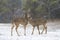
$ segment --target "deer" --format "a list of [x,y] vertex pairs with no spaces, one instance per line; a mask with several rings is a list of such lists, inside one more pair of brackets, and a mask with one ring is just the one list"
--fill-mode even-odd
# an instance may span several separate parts
[[33,28],[32,33],[32,35],[36,26],[40,35],[40,31],[39,26],[42,25],[43,25],[43,29],[41,33],[42,34],[45,30],[46,35],[47,33],[47,27],[46,23],[47,25],[47,20],[42,18],[43,17],[33,19],[33,16],[32,18],[31,13],[28,13],[29,17],[28,15],[28,20],[30,24],[31,24]]
[[[19,26],[19,24],[23,25],[24,27],[24,35],[26,35],[26,26],[28,23],[27,15],[26,12],[24,16],[26,17],[22,18],[16,18],[14,19],[13,17],[11,24],[12,22],[11,33],[11,37],[13,35],[12,32],[13,32],[13,28],[16,27],[15,29],[18,36],[20,36],[17,30]],[[15,27],[14,25],[15,23]]]

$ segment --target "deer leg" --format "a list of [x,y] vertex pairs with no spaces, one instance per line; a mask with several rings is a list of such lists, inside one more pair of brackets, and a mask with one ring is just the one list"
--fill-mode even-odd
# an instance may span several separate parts
[[45,29],[45,34],[47,34],[47,26],[45,25],[43,25],[44,27],[42,33],[41,31],[41,35]]
[[13,35],[12,32],[13,32],[14,24],[11,29],[11,37]]
[[47,26],[45,26],[45,34],[47,34]]
[[24,25],[24,35],[26,35],[26,25]]
[[37,28],[40,35],[39,27],[38,25]]
[[35,26],[33,26],[32,35],[33,35],[34,30]]
[[41,33],[42,34],[43,34],[45,27],[43,24],[43,29]]
[[20,25],[16,25],[16,32],[18,36],[20,36],[17,30],[19,26]]

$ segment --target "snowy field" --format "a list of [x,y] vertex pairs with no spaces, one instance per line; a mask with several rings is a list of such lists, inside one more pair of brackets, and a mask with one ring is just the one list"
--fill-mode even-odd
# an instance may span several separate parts
[[16,31],[15,33],[15,29],[13,29],[13,36],[11,36],[11,26],[13,26],[9,23],[7,23],[3,24],[5,23],[0,23],[0,40],[60,40],[60,21],[58,22],[54,21],[56,22],[51,22],[47,23],[48,31],[48,33],[47,34],[43,34],[39,35],[37,29],[38,28],[35,28],[34,33],[35,34],[31,35],[32,29],[32,27],[29,23],[27,26],[26,32],[26,36],[24,36],[24,30],[22,26],[22,24],[18,29],[18,33],[19,31],[20,36],[17,36]]

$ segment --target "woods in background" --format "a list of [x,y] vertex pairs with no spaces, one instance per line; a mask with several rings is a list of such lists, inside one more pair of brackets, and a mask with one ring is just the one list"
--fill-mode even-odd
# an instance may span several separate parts
[[[44,16],[48,18],[56,19],[56,18],[60,19],[60,10],[59,12],[60,8],[60,0],[0,0],[0,22],[4,22],[4,23],[8,22],[6,23],[11,22],[11,18],[12,19],[14,14],[15,14],[18,9],[24,8],[25,10],[30,9],[31,9],[31,12],[33,13],[31,13],[33,17],[43,17]],[[18,14],[20,14],[19,11]]]

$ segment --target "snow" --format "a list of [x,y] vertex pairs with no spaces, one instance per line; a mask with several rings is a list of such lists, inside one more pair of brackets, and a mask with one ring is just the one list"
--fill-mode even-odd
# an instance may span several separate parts
[[13,29],[13,36],[11,36],[11,26],[13,26],[9,23],[7,23],[3,24],[5,23],[0,23],[0,40],[60,40],[60,23],[59,25],[60,21],[59,23],[57,22],[49,22],[48,24],[47,22],[48,29],[48,33],[46,34],[40,34],[39,36],[37,29],[38,28],[35,28],[34,33],[35,34],[31,35],[32,29],[32,27],[29,23],[27,26],[26,32],[26,36],[24,36],[24,30],[22,24],[21,26],[19,25],[18,31],[20,35],[21,36],[17,36],[16,31],[15,33],[15,29]]

